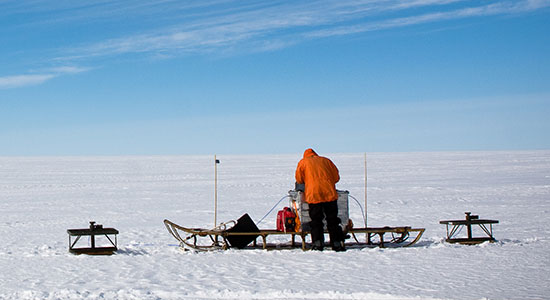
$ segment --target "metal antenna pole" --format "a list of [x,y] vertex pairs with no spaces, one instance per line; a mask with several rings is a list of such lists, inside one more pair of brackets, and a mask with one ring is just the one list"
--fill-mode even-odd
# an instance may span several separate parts
[[364,193],[365,193],[364,197],[365,205],[365,227],[367,227],[367,216],[368,212],[367,205],[367,155],[365,151],[364,156],[364,173],[365,171],[364,177],[364,181],[365,189]]
[[216,155],[214,155],[215,169],[215,203],[214,203],[215,208],[214,223],[214,227],[218,226],[217,225],[217,201],[218,203],[217,194],[217,165],[219,162],[216,157]]

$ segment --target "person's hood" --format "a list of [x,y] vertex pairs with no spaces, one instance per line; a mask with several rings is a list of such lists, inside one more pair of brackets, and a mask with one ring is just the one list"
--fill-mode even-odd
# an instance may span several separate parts
[[313,149],[309,148],[310,149],[306,149],[303,156],[305,158],[307,157],[318,156],[318,155]]

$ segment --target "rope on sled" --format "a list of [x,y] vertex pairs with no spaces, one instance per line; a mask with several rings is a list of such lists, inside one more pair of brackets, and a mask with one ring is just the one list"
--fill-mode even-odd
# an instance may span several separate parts
[[[285,199],[290,197],[290,195],[286,195],[277,202],[258,222],[256,222],[256,225],[259,225],[275,208]],[[365,228],[367,226],[366,221],[366,217],[363,208],[360,203],[356,198],[351,195],[348,196],[353,199],[358,205],[361,210]]]
[[348,196],[353,199],[357,203],[361,210],[362,216],[363,216],[364,226],[367,227],[367,222],[365,214],[363,208],[360,203],[356,198],[351,195]]
[[258,222],[256,222],[257,227],[274,209],[283,201],[283,200],[290,197],[290,195],[286,195],[277,202]]

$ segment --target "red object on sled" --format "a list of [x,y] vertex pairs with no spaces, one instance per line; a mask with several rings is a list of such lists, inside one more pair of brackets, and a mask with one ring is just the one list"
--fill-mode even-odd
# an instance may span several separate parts
[[296,223],[296,214],[288,207],[284,207],[283,210],[278,211],[277,216],[277,231],[286,232],[293,232],[295,231]]

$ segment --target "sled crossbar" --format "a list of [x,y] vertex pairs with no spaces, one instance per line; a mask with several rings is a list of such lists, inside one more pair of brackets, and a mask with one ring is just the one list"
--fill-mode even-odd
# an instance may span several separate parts
[[[255,238],[250,245],[244,248],[251,249],[287,249],[300,248],[307,251],[311,246],[306,242],[306,238],[309,232],[284,232],[271,229],[262,229],[257,232],[229,232],[224,228],[205,229],[203,228],[187,228],[174,223],[168,220],[164,220],[165,225],[170,234],[180,242],[180,247],[187,250],[191,249],[204,251],[220,249],[225,250],[231,248],[228,238],[232,236],[256,236],[262,239],[260,246]],[[348,248],[357,248],[373,246],[386,247],[386,246],[405,247],[411,246],[418,242],[425,230],[424,228],[398,227],[368,227],[364,228],[352,228],[345,233],[354,239],[344,243]],[[285,236],[290,236],[290,243],[267,243],[268,236]],[[360,241],[357,235],[365,235],[364,241]],[[301,242],[296,243],[296,236],[300,236]],[[387,235],[391,235],[392,239],[386,239]],[[410,234],[415,235],[413,239]]]

